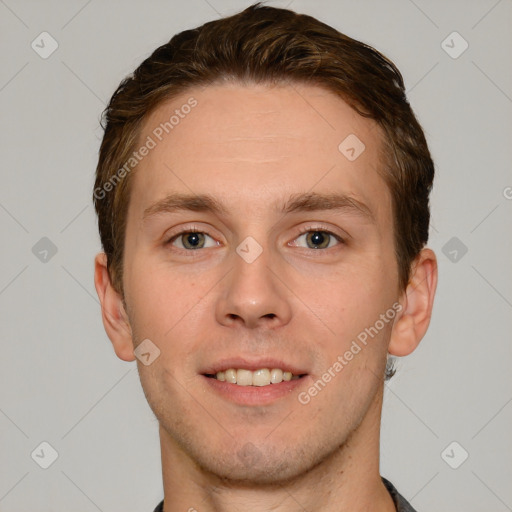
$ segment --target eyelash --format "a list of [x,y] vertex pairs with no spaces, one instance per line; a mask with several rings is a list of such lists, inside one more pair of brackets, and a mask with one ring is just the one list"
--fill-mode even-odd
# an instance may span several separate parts
[[[307,226],[297,234],[294,241],[302,236],[302,235],[313,232],[318,232],[329,235],[341,244],[346,244],[345,240],[338,235],[331,231],[320,226]],[[173,242],[181,236],[185,234],[196,233],[200,233],[204,234],[213,238],[204,231],[195,227],[191,227],[181,231],[175,234],[164,243],[164,246],[172,245]],[[173,248],[179,251],[183,251],[189,253],[193,253],[198,250],[193,250],[177,248]],[[307,250],[316,252],[320,250],[319,249],[304,248]],[[321,250],[332,249],[332,247],[329,247]]]

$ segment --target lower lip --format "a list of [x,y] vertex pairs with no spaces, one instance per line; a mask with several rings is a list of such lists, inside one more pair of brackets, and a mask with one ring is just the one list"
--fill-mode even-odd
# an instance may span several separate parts
[[220,381],[215,378],[207,377],[203,375],[204,378],[213,391],[232,402],[242,405],[262,405],[269,404],[296,391],[301,386],[303,386],[307,376],[301,378],[288,381],[283,381],[277,384],[270,384],[266,386],[242,386],[224,381]]

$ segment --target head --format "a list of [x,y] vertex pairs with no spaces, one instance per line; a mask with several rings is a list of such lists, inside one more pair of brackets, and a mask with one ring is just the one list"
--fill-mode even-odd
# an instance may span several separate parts
[[[407,100],[400,71],[382,54],[309,16],[255,4],[239,14],[180,33],[158,49],[121,83],[107,107],[93,196],[104,254],[97,257],[96,286],[101,299],[105,327],[120,359],[134,360],[134,348],[148,338],[161,355],[149,366],[138,363],[143,389],[169,441],[203,468],[231,478],[273,479],[292,476],[331,454],[349,438],[380,399],[388,354],[403,356],[415,349],[428,327],[436,283],[435,255],[428,249],[429,197],[435,172],[425,138]],[[205,373],[219,370],[225,360],[236,358],[286,359],[304,374],[301,390],[267,406],[245,407],[226,402],[210,390]],[[258,455],[249,467],[240,455],[250,445]],[[289,433],[294,422],[305,427]]]

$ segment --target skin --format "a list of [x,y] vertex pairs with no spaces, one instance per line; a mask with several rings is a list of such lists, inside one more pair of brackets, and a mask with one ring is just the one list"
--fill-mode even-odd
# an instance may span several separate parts
[[[381,161],[381,129],[371,120],[361,117],[334,94],[312,85],[277,86],[226,84],[193,89],[158,107],[144,123],[141,142],[193,95],[199,104],[140,162],[133,175],[124,253],[124,299],[111,285],[103,252],[95,258],[95,285],[101,302],[104,327],[120,360],[135,361],[134,348],[146,338],[160,349],[160,356],[147,367],[137,359],[142,388],[159,422],[166,512],[182,510],[219,511],[394,511],[394,505],[379,476],[379,442],[384,370],[388,353],[402,357],[414,351],[429,326],[437,280],[436,255],[426,247],[415,260],[408,290],[399,291],[390,192],[377,171]],[[270,356],[307,369],[298,391],[308,390],[350,347],[353,340],[398,301],[403,309],[306,405],[299,403],[297,390],[265,406],[237,405],[211,390],[200,372],[207,365],[231,356]],[[293,193],[345,193],[367,204],[376,222],[351,210],[298,211],[284,215],[280,209]],[[172,193],[211,194],[224,205],[226,213],[179,211],[162,213],[143,220],[143,212],[151,205]],[[352,163],[337,148],[349,134],[355,134],[366,146],[362,154]],[[235,250],[248,235],[256,239],[263,252],[253,263],[247,263]],[[193,227],[207,235],[204,249],[184,249],[184,236],[165,241]],[[327,248],[313,248],[305,233],[330,230],[345,242],[326,236]]]

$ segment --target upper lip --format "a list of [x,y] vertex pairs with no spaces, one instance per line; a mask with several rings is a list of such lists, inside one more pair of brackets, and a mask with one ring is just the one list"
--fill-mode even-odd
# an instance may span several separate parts
[[309,373],[305,369],[293,364],[276,359],[270,358],[251,359],[239,357],[222,359],[212,364],[201,371],[202,374],[207,374],[211,375],[229,369],[244,369],[254,371],[267,368],[270,369],[279,369],[290,372],[294,375],[301,375]]

